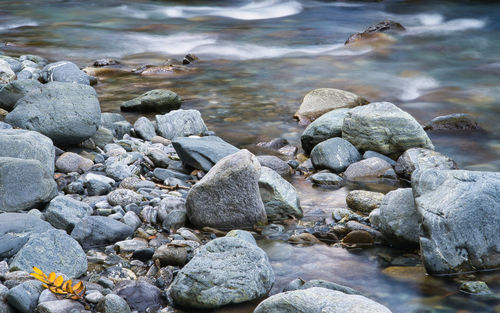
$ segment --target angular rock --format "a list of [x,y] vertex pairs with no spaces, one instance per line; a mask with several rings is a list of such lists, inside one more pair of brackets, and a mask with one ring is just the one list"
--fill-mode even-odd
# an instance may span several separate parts
[[143,197],[142,195],[133,191],[128,189],[119,188],[109,193],[107,197],[107,201],[113,206],[119,205],[123,207],[131,203],[140,203]]
[[36,160],[28,160],[5,157],[0,157],[0,211],[13,212],[24,210],[31,209],[41,204],[48,202],[57,195],[57,186],[52,176],[42,164]]
[[354,210],[359,211],[366,213],[369,213],[375,209],[378,208],[384,197],[384,194],[381,193],[362,190],[354,190],[349,192],[346,198],[346,202],[349,207]]
[[369,158],[352,164],[345,170],[344,174],[345,180],[356,181],[369,180],[378,178],[382,178],[397,179],[396,174],[394,170],[390,164],[384,160],[377,157]]
[[354,289],[341,285],[331,282],[323,280],[311,280],[306,282],[300,278],[290,282],[288,286],[284,290],[284,292],[288,291],[308,289],[310,288],[319,287],[331,290],[339,291],[348,294],[354,294],[361,295],[361,293]]
[[331,290],[319,287],[308,288],[308,289],[292,291],[277,294],[272,296],[260,303],[254,311],[254,313],[297,313],[295,312],[308,313],[332,312],[339,313],[392,313],[389,309],[382,305],[361,295],[351,295],[338,291]]
[[64,274],[71,278],[76,278],[81,276],[87,272],[87,257],[78,242],[61,230],[50,230],[36,236],[32,236],[29,240],[19,251],[10,263],[10,269],[19,269],[24,271],[31,272],[33,267],[36,266],[46,273],[55,272]]
[[163,89],[154,89],[156,90],[151,90],[131,100],[122,103],[120,107],[122,111],[147,112],[171,112],[169,111],[180,109],[182,102],[180,97],[175,93],[169,90]]
[[337,109],[344,108],[350,108],[369,103],[366,99],[360,97],[353,93],[342,90],[330,88],[319,88],[321,89],[316,89],[306,94],[301,105],[300,105],[299,110],[295,113],[294,117],[298,119],[301,124],[308,124],[327,112]]
[[64,152],[56,161],[56,167],[59,172],[66,173],[77,172],[82,173],[87,171],[95,164],[91,160],[83,157],[75,153],[71,152]]
[[265,223],[267,219],[265,209],[259,191],[258,181],[261,173],[261,167],[255,156],[246,150],[241,150],[222,159],[196,184],[192,188],[187,195],[186,204],[188,217],[192,224],[199,228],[207,226],[219,229],[231,229],[243,227],[250,227],[258,223]]
[[145,140],[151,141],[151,140],[156,134],[155,128],[153,124],[148,118],[144,117],[139,117],[141,118],[137,119],[133,126],[136,133],[139,137]]
[[500,264],[500,233],[499,229],[500,221],[500,173],[492,172],[480,172],[460,170],[447,170],[428,169],[415,171],[412,176],[412,187],[417,211],[421,218],[423,233],[420,238],[420,244],[424,264],[428,273],[435,274],[442,274],[498,268]]
[[349,109],[345,108],[343,109],[335,109],[322,115],[312,122],[304,131],[301,136],[302,147],[306,153],[310,153],[311,150],[319,143],[331,138],[338,137],[342,137],[342,127],[344,118]]
[[98,247],[117,242],[118,241],[123,240],[132,235],[134,230],[129,226],[125,224],[108,217],[100,216],[91,216],[81,220],[72,231],[71,236],[77,240],[85,250],[92,248]]
[[163,115],[156,115],[156,121],[158,128],[158,134],[163,137],[171,140],[177,137],[184,137],[194,135],[200,135],[208,131],[199,111],[195,110],[180,110],[175,110]]
[[6,298],[7,303],[17,310],[22,313],[33,313],[37,305],[39,297],[43,289],[42,287],[42,283],[38,281],[31,280],[22,283],[11,289],[8,291]]
[[38,89],[34,89],[17,102],[17,104],[13,111],[7,115],[5,121],[14,126],[39,132],[45,135],[53,140],[54,144],[59,145],[77,144],[89,138],[95,134],[100,125],[100,105],[95,91],[92,87],[78,84],[72,84],[53,82],[43,85]]
[[423,129],[420,125],[411,115],[388,102],[378,102],[354,108],[346,114],[342,128],[342,137],[353,144],[358,150],[363,151],[372,150],[383,154],[395,159],[400,156],[403,152],[411,148],[420,147],[430,149],[434,149],[432,143]]
[[277,173],[271,169],[266,167],[261,167],[261,174],[259,180],[259,190],[266,212],[268,219],[272,220],[279,219],[286,219],[292,216],[300,218],[304,215],[300,206],[300,201],[296,189],[289,182],[284,179]]
[[92,78],[79,69],[77,65],[71,62],[67,61],[59,61],[59,62],[47,64],[42,70],[41,74],[41,78],[45,83],[52,82],[60,82],[82,84],[87,85],[91,85]]
[[115,294],[108,294],[98,303],[97,308],[99,312],[106,313],[129,313],[131,312],[130,308],[125,300],[121,297]]
[[132,173],[129,167],[126,163],[118,161],[111,164],[106,167],[106,175],[113,179],[117,181],[120,181],[132,176]]
[[41,83],[36,80],[28,79],[22,79],[13,81],[6,85],[0,88],[0,108],[10,111],[14,109],[16,105],[17,101],[23,97],[32,90],[40,87]]
[[69,233],[73,230],[74,226],[83,218],[91,215],[93,210],[88,204],[76,200],[67,196],[58,196],[52,199],[44,214],[45,220],[50,223],[53,227],[67,231]]
[[266,295],[274,283],[274,273],[265,252],[257,246],[239,238],[228,237],[214,239],[200,248],[198,252],[189,263],[185,265],[177,275],[168,292],[175,304],[186,307],[211,309],[229,304],[246,302]]
[[396,173],[403,178],[410,179],[413,172],[418,169],[428,169],[433,168],[441,170],[446,170],[457,169],[458,167],[455,161],[448,157],[432,150],[420,148],[411,148],[404,152],[398,159],[395,168]]
[[16,79],[16,75],[12,69],[11,68],[9,64],[6,60],[0,59],[0,84],[7,84],[15,80]]
[[357,149],[347,141],[341,138],[333,138],[322,142],[314,147],[314,148],[311,152],[311,159],[312,163],[316,169],[327,169],[338,174],[343,171],[351,164],[360,160],[361,156]]
[[463,113],[456,113],[448,115],[435,117],[424,126],[424,130],[474,130],[479,128],[476,120],[471,115]]
[[192,167],[206,171],[210,170],[214,164],[218,162],[223,158],[240,150],[216,136],[206,136],[208,137],[193,138],[179,137],[172,141],[173,146],[182,162]]

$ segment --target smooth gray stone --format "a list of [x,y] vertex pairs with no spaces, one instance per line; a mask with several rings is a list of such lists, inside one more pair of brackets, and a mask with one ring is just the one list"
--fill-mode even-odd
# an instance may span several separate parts
[[97,308],[101,313],[129,313],[131,312],[130,308],[125,300],[121,297],[115,294],[108,294],[98,303]]
[[334,137],[342,137],[342,127],[344,118],[346,113],[351,109],[343,108],[341,109],[335,109],[322,115],[309,125],[304,131],[301,136],[301,141],[302,147],[306,153],[310,153],[311,150],[319,143]]
[[175,110],[163,115],[156,115],[156,119],[158,131],[158,134],[163,137],[171,140],[177,137],[184,137],[194,135],[200,135],[208,131],[199,111],[195,110],[186,110],[178,109],[180,110]]
[[0,85],[4,84],[8,84],[16,79],[16,74],[12,70],[9,64],[6,60],[0,58]]
[[423,233],[420,238],[420,244],[423,261],[427,271],[432,274],[443,274],[491,269],[498,268],[500,264],[500,172],[482,172],[459,170],[448,170],[427,169],[414,171],[411,181],[417,211],[422,221]]
[[46,273],[55,272],[64,274],[71,278],[76,278],[81,276],[87,272],[87,257],[78,242],[61,230],[50,230],[36,236],[32,236],[29,240],[18,252],[12,260],[10,264],[10,269],[19,269],[24,271],[31,272],[33,267],[36,266]]
[[85,187],[87,190],[87,194],[90,196],[94,196],[107,195],[112,189],[111,185],[105,182],[99,180],[93,179],[86,181],[85,183]]
[[5,157],[0,157],[0,211],[13,212],[35,208],[37,206],[48,202],[57,195],[57,186],[52,176],[44,166],[37,160],[29,160]]
[[177,275],[167,292],[176,304],[184,307],[209,309],[231,304],[246,302],[267,295],[274,283],[275,276],[266,254],[262,249],[253,244],[241,239],[232,237],[224,237],[213,240],[201,247],[189,263],[185,265]]
[[45,83],[54,82],[60,82],[82,84],[87,85],[91,85],[91,77],[79,69],[77,65],[71,62],[67,61],[59,61],[59,62],[47,64],[41,71],[41,78]]
[[21,55],[19,58],[20,61],[23,61],[28,60],[35,63],[40,67],[42,67],[48,64],[48,60],[40,56],[35,55],[31,55],[27,54],[29,55]]
[[411,148],[420,147],[433,150],[434,146],[421,126],[411,115],[388,102],[377,102],[357,107],[352,109],[346,114],[342,128],[342,137],[353,144],[358,150],[363,151],[372,150],[383,154],[395,159],[400,156],[403,152]]
[[191,188],[187,196],[186,203],[188,218],[194,226],[200,228],[207,226],[222,229],[230,229],[246,227],[251,227],[258,223],[262,223],[267,221],[265,209],[260,195],[258,183],[261,172],[261,167],[255,156],[246,150],[241,150],[222,159],[197,183]]
[[285,177],[286,177],[291,175],[291,168],[286,161],[284,161],[281,159],[275,156],[271,155],[264,155],[260,156],[257,156],[257,158],[262,167],[267,167],[277,172],[280,176]]
[[100,125],[100,105],[95,90],[89,86],[78,84],[72,84],[56,82],[51,82],[31,91],[18,101],[15,109],[7,115],[5,121],[11,125],[26,129],[37,131],[52,139],[55,145],[64,145],[77,144],[89,138],[95,134]]
[[155,135],[156,137],[156,131],[154,125],[148,118],[144,117],[139,117],[141,118],[137,119],[133,126],[136,133],[139,137],[145,140],[151,141],[151,140]]
[[425,125],[424,128],[426,130],[474,130],[479,128],[478,124],[474,117],[468,114],[462,113],[454,113],[456,114],[451,114],[443,116],[439,116],[434,118]]
[[100,216],[91,216],[81,220],[72,231],[71,236],[79,242],[85,250],[92,248],[99,247],[119,241],[123,240],[132,235],[134,230],[129,226],[125,224],[108,217]]
[[34,280],[30,280],[22,283],[13,288],[8,291],[6,298],[8,304],[9,304],[17,310],[22,313],[33,313],[37,305],[39,296],[43,289],[42,287],[42,283]]
[[341,292],[319,287],[307,288],[309,289],[290,291],[277,294],[270,297],[260,303],[254,311],[254,313],[318,313],[322,312],[329,313],[392,313],[389,309],[382,305],[361,295],[352,295]]
[[169,178],[176,178],[181,180],[185,182],[185,181],[193,179],[191,175],[187,175],[173,170],[161,168],[155,168],[153,172],[154,176],[158,179],[162,181],[163,181]]
[[322,172],[312,175],[311,178],[312,182],[317,185],[324,186],[338,186],[343,184],[344,180],[339,176],[335,174],[331,173],[320,173]]
[[188,219],[186,210],[181,210],[175,209],[177,210],[173,210],[166,214],[166,215],[162,220],[162,228],[167,231],[169,231],[172,229],[177,229],[184,226]]
[[348,168],[345,170],[344,175],[345,179],[351,181],[356,181],[371,180],[380,178],[397,179],[396,173],[390,164],[384,160],[377,157],[371,157],[373,158],[364,159],[360,161],[350,164]]
[[55,149],[51,139],[37,132],[33,131],[17,129],[7,129],[3,130],[0,130],[0,157],[8,157],[24,159],[32,159],[40,161],[42,164],[48,171],[51,175],[54,173]]
[[111,126],[116,122],[126,121],[125,117],[119,113],[103,112],[101,115],[101,126],[111,129]]
[[132,176],[132,172],[128,165],[125,162],[121,161],[117,161],[107,166],[105,171],[107,176],[117,181],[120,181]]
[[241,239],[246,241],[257,246],[257,243],[255,239],[251,233],[250,232],[238,229],[234,230],[232,230],[227,233],[225,237],[233,237]]
[[181,137],[175,138],[172,142],[173,146],[182,162],[194,168],[201,169],[208,172],[212,167],[212,166],[223,158],[240,150],[216,136],[208,136],[206,137],[195,138]]
[[336,283],[323,280],[311,280],[306,282],[299,278],[292,281],[285,287],[284,292],[288,291],[308,289],[310,288],[317,287],[325,288],[331,290],[338,291],[342,292],[346,294],[354,294],[360,295],[362,294],[358,291],[349,287],[344,286]]
[[10,111],[14,109],[16,105],[17,101],[23,97],[32,90],[40,87],[42,84],[36,80],[28,79],[19,79],[9,83],[2,88],[0,88],[0,108]]
[[73,309],[79,312],[84,311],[84,306],[80,303],[73,300],[66,299],[62,300],[48,301],[39,304],[36,309],[38,313],[71,313]]
[[12,129],[12,126],[10,124],[0,121],[0,130],[8,129]]
[[67,196],[58,196],[52,199],[44,213],[45,220],[50,223],[53,227],[67,231],[69,233],[73,230],[74,226],[83,218],[91,215],[93,211],[91,207],[87,204]]
[[269,220],[286,219],[292,216],[299,218],[303,217],[303,213],[300,205],[300,201],[296,189],[289,182],[284,179],[276,172],[269,168],[262,166],[261,169],[261,174],[259,180],[259,191]]
[[338,174],[343,171],[351,164],[360,160],[361,156],[357,149],[349,142],[341,138],[333,138],[322,142],[314,147],[314,148],[311,152],[311,160],[315,169],[327,169]]
[[14,256],[29,239],[33,235],[37,236],[42,233],[54,228],[50,224],[31,214],[19,213],[2,213],[0,216],[0,259],[5,259]]
[[398,159],[395,168],[396,173],[403,178],[410,179],[413,172],[418,169],[429,169],[433,168],[441,170],[445,170],[458,169],[456,162],[449,157],[429,149],[419,148],[411,148],[404,152]]
[[380,153],[373,151],[366,151],[363,155],[363,159],[366,159],[370,158],[375,157],[382,159],[389,163],[391,166],[395,166],[396,165],[396,161]]
[[147,112],[171,112],[169,111],[180,109],[182,102],[180,97],[175,93],[169,90],[163,89],[154,89],[156,90],[151,90],[131,100],[122,103],[120,107],[122,111]]
[[0,55],[0,60],[6,61],[9,65],[12,71],[16,73],[22,70],[23,66],[21,62],[17,59],[13,57],[2,55],[1,57]]

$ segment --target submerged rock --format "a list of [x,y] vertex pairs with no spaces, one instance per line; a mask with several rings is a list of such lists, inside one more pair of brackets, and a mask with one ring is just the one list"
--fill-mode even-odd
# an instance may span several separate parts
[[400,32],[405,31],[405,27],[403,27],[400,23],[390,20],[385,20],[369,27],[362,32],[351,35],[346,41],[345,44],[350,44],[365,40],[369,40],[375,38],[378,33],[385,32]]
[[346,109],[335,109],[320,116],[305,129],[301,136],[301,141],[302,147],[307,154],[319,143],[331,138],[338,137],[342,137],[342,126],[344,118],[349,109],[345,108]]
[[311,157],[312,163],[316,169],[327,169],[338,174],[343,171],[351,164],[360,160],[361,156],[357,149],[349,142],[341,138],[333,138],[322,142],[314,147],[314,148],[311,152]]
[[479,128],[477,122],[474,117],[468,114],[462,113],[457,113],[448,115],[435,117],[424,126],[424,130],[474,130]]
[[177,137],[185,137],[193,135],[200,135],[208,131],[199,111],[195,110],[186,110],[178,109],[180,110],[175,110],[163,115],[156,115],[156,121],[158,129],[158,134],[163,137],[171,140]]
[[181,98],[175,93],[169,90],[163,89],[154,89],[156,90],[151,90],[131,100],[124,102],[120,107],[122,111],[149,112],[168,112],[179,109],[182,103]]
[[448,157],[432,150],[421,148],[411,148],[404,152],[398,159],[395,168],[396,173],[403,178],[410,179],[412,173],[418,169],[429,169],[433,168],[443,170],[457,169],[458,167],[455,161]]

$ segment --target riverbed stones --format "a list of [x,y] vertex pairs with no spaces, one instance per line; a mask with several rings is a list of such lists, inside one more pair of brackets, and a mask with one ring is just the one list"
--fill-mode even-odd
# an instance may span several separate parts
[[305,281],[299,278],[292,281],[285,287],[284,291],[301,290],[315,287],[319,287],[331,290],[339,291],[348,294],[356,294],[360,295],[361,293],[358,291],[349,287],[341,285],[336,283],[323,280],[315,280]]
[[108,217],[100,216],[90,216],[83,219],[76,225],[71,234],[71,236],[77,240],[85,250],[114,243],[125,239],[133,234],[133,228],[125,224]]
[[161,307],[161,290],[155,286],[149,283],[144,279],[140,279],[133,281],[124,281],[117,284],[113,291],[116,294],[126,300],[131,310],[136,310],[140,312],[148,312],[148,308],[152,309]]
[[277,294],[272,296],[260,303],[254,311],[254,313],[294,313],[298,312],[309,313],[332,312],[339,313],[392,313],[389,309],[382,305],[361,295],[351,295],[341,292],[319,287],[307,288],[309,289],[291,291]]
[[75,153],[71,152],[65,152],[57,159],[55,164],[58,171],[64,173],[68,173],[75,172],[82,173],[88,171],[95,164],[91,160],[83,157]]
[[14,212],[31,209],[49,201],[57,195],[57,186],[52,176],[42,164],[36,160],[29,160],[5,157],[0,157],[0,211]]
[[186,110],[178,109],[180,110],[175,110],[163,115],[156,115],[156,121],[158,129],[158,134],[163,137],[171,140],[177,137],[185,137],[193,135],[200,135],[208,131],[199,111],[195,110]]
[[344,175],[345,179],[351,181],[356,181],[371,180],[380,178],[397,179],[396,174],[394,170],[390,164],[384,160],[376,157],[365,159],[360,161],[350,164],[348,168],[345,170]]
[[38,303],[38,299],[43,289],[42,283],[38,281],[31,280],[22,283],[14,287],[7,292],[6,299],[7,303],[17,310],[18,312],[25,313],[33,313]]
[[47,273],[54,272],[64,274],[71,278],[76,278],[86,273],[87,269],[87,258],[79,243],[61,230],[50,230],[36,236],[32,236],[24,246],[19,251],[12,260],[10,264],[10,269],[19,269],[24,271],[31,272],[34,265]]
[[194,138],[188,137],[181,137],[175,138],[172,142],[172,144],[183,163],[195,168],[204,170],[205,171],[209,171],[215,163],[219,162],[222,159],[227,156],[237,152],[239,149],[221,139],[221,138],[214,136],[207,136],[205,137]]
[[417,211],[421,218],[423,232],[420,238],[420,245],[424,264],[429,274],[443,274],[472,271],[496,268],[500,266],[500,233],[499,229],[500,221],[499,207],[500,201],[500,173],[458,170],[447,170],[428,169],[415,171],[412,176],[412,187]]
[[311,150],[319,143],[331,138],[338,137],[342,137],[342,126],[344,118],[349,109],[345,108],[346,109],[335,109],[320,116],[305,129],[301,136],[301,141],[302,147],[306,153],[310,153]]
[[225,305],[245,302],[265,296],[270,290],[275,279],[273,270],[266,254],[261,248],[244,240],[233,237],[216,238],[200,248],[198,252],[189,263],[184,266],[177,275],[168,292],[175,304],[186,307],[210,309]]
[[281,176],[283,177],[290,176],[291,172],[291,169],[288,163],[277,157],[272,155],[260,155],[262,156],[257,156],[257,158],[262,167],[267,167],[275,171]]
[[324,186],[338,186],[342,185],[344,181],[343,178],[335,174],[327,172],[320,172],[311,176],[311,180],[315,185]]
[[394,33],[401,32],[406,30],[404,26],[397,22],[390,20],[385,20],[378,23],[367,28],[362,32],[350,35],[348,39],[346,40],[345,45],[367,40],[372,40],[377,38],[380,33]]
[[260,193],[266,212],[268,219],[272,220],[281,219],[286,219],[292,216],[300,218],[304,215],[300,206],[300,201],[296,189],[289,182],[284,179],[277,173],[271,169],[266,167],[261,167],[261,173],[258,184]]
[[222,159],[197,183],[192,187],[187,196],[186,203],[188,217],[192,224],[199,228],[207,226],[219,229],[231,229],[252,226],[259,223],[265,223],[267,219],[265,209],[260,195],[258,182],[261,174],[261,167],[256,157],[247,150],[241,150]]
[[67,61],[61,61],[53,63],[48,64],[41,70],[40,76],[43,82],[60,82],[80,84],[86,85],[90,85],[93,78],[89,76],[85,73],[79,69],[77,65],[71,62]]
[[120,206],[124,207],[129,204],[133,203],[137,204],[140,203],[143,197],[142,195],[132,190],[123,188],[118,188],[107,195],[107,200],[110,205],[115,206],[119,205]]
[[368,191],[362,190],[353,190],[348,193],[346,197],[346,203],[351,209],[365,213],[369,213],[374,209],[378,208],[384,197],[384,194],[377,192]]
[[122,103],[120,107],[122,111],[149,112],[168,112],[179,109],[182,103],[181,98],[175,93],[169,90],[163,89],[154,89],[156,90],[151,90],[131,100]]
[[14,109],[16,105],[17,101],[23,97],[32,90],[40,87],[42,84],[36,80],[28,79],[20,79],[11,82],[0,89],[0,108],[10,111]]
[[411,148],[419,147],[433,150],[434,146],[421,126],[411,115],[388,102],[377,102],[351,109],[345,116],[342,128],[342,138],[348,141],[361,151],[372,150],[383,154],[395,159],[400,156],[403,152]]
[[435,117],[424,126],[424,129],[433,131],[436,130],[474,130],[479,128],[477,122],[474,117],[468,114],[464,113],[456,113],[447,115]]
[[131,312],[130,308],[125,300],[121,297],[115,294],[109,293],[111,294],[108,294],[98,303],[97,308],[99,312],[106,313],[129,313]]
[[40,161],[44,168],[52,175],[54,172],[55,149],[51,139],[37,132],[18,129],[7,129],[3,130],[0,130],[0,157],[8,157],[24,159],[31,159]]
[[38,304],[36,308],[36,312],[41,313],[61,313],[76,312],[80,312],[84,311],[84,306],[80,303],[76,301],[67,299],[57,300],[43,302]]
[[133,126],[136,133],[139,137],[145,140],[149,140],[149,141],[154,137],[156,136],[156,133],[154,125],[148,118],[144,117],[139,117],[141,118],[137,119]]
[[455,161],[448,157],[432,150],[421,148],[411,148],[404,152],[398,159],[395,168],[396,173],[403,178],[410,179],[412,173],[418,169],[426,169],[433,168],[441,170],[446,170],[457,169],[458,167]]
[[308,124],[325,113],[335,109],[356,107],[357,106],[367,104],[367,100],[353,93],[339,89],[329,88],[321,88],[313,90],[306,94],[301,105],[300,105],[299,110],[295,113],[294,117],[298,119],[301,124]]
[[96,92],[92,87],[79,84],[70,84],[57,82],[53,82],[44,85],[39,89],[35,89],[18,101],[14,110],[6,116],[5,121],[14,126],[39,132],[47,136],[57,145],[63,145],[78,144],[94,135],[100,125],[100,107]]
[[56,198],[52,199],[44,213],[44,217],[53,227],[64,230],[70,233],[78,222],[83,218],[91,215],[93,209],[87,204],[67,196],[57,196]]
[[315,146],[311,153],[311,159],[312,163],[316,169],[327,169],[335,173],[343,172],[349,165],[360,160],[361,156],[357,149],[349,142],[341,138],[331,138]]
[[6,60],[0,59],[0,84],[7,84],[15,80],[16,79],[16,75],[12,69],[11,68],[9,64]]

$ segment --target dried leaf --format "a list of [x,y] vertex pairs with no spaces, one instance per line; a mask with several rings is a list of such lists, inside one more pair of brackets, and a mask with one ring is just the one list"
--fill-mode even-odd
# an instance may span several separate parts
[[63,276],[58,276],[53,272],[50,273],[48,277],[37,267],[33,267],[34,273],[30,273],[30,275],[39,280],[43,282],[42,286],[50,290],[53,294],[65,295],[67,298],[75,300],[81,300],[85,292],[85,287],[82,281],[79,282],[72,286],[72,280],[64,281]]
[[54,280],[53,285],[55,285],[57,287],[61,287],[62,283],[63,285],[64,279],[62,276],[59,276]]

